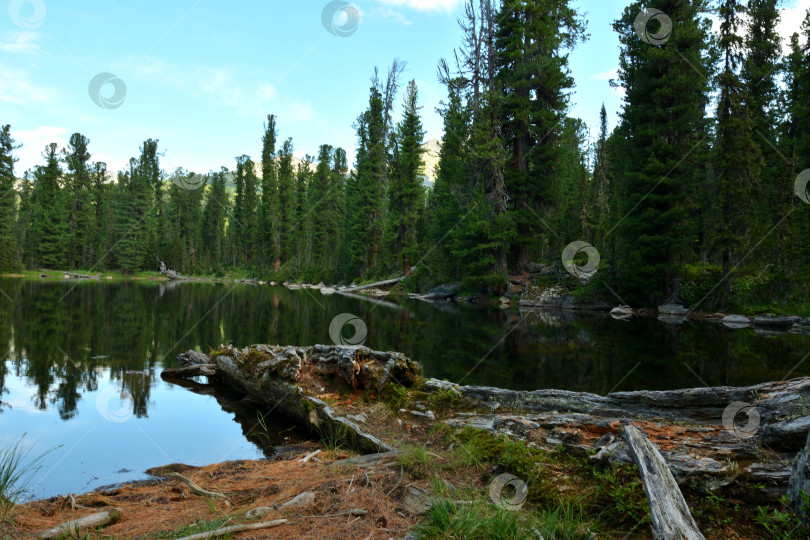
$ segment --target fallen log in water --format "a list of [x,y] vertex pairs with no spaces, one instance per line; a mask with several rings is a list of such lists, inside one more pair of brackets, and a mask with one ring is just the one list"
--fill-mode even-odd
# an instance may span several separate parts
[[[404,280],[408,276],[399,276],[401,277],[394,278],[373,283],[365,285],[353,287],[348,287],[340,290],[340,292],[348,293],[360,291],[365,289],[387,287],[395,285]],[[417,268],[413,268],[410,272],[414,272]]]
[[393,447],[361,429],[354,421],[339,415],[316,395],[329,391],[369,389],[379,392],[394,379],[403,384],[413,384],[421,374],[421,365],[396,352],[379,352],[363,347],[327,346],[317,345],[309,348],[257,345],[240,349],[222,346],[210,356],[194,351],[181,354],[178,358],[188,366],[184,368],[164,370],[160,376],[167,379],[203,375],[215,377],[227,385],[244,392],[255,401],[269,405],[278,413],[297,420],[311,431],[336,437],[359,450],[366,452],[393,451]]
[[400,353],[373,351],[365,347],[328,346],[318,345],[308,348],[258,345],[241,349],[222,347],[209,356],[192,350],[178,357],[193,370],[164,370],[163,378],[206,375],[247,394],[252,400],[269,405],[277,413],[291,418],[314,432],[335,437],[363,452],[391,451],[395,449],[376,434],[363,431],[352,419],[326,404],[318,395],[370,390],[378,394],[393,380],[406,387],[419,383],[419,391],[456,396],[451,417],[442,421],[450,425],[469,425],[533,442],[551,450],[563,446],[567,451],[602,466],[633,462],[632,453],[626,442],[619,437],[619,427],[628,420],[644,432],[657,447],[677,481],[703,494],[723,489],[740,498],[757,503],[776,501],[786,493],[792,459],[805,442],[810,424],[810,377],[739,388],[723,387],[662,391],[617,392],[605,395],[555,390],[517,391],[486,387],[462,386],[433,379],[420,379],[421,366]]
[[658,450],[639,429],[630,424],[619,428],[619,434],[627,444],[634,462],[638,468],[650,506],[652,524],[656,538],[663,540],[700,540],[704,539],[695,522],[679,488],[663,457]]

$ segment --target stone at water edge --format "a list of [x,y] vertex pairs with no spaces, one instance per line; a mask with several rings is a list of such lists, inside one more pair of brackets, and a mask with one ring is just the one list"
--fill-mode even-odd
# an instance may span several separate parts
[[678,304],[665,304],[658,307],[658,311],[659,315],[682,316],[687,314],[690,311],[682,305]]
[[721,321],[723,325],[729,328],[736,329],[741,329],[750,326],[751,322],[749,318],[739,315],[729,315],[724,317]]

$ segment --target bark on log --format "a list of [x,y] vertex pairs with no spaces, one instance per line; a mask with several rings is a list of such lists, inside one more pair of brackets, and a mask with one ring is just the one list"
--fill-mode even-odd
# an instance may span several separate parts
[[50,539],[72,534],[83,529],[100,527],[117,521],[121,516],[119,508],[114,508],[100,512],[78,519],[69,521],[41,533],[37,538],[44,539]]
[[[486,387],[462,386],[433,379],[421,380],[420,390],[428,392],[451,391],[466,410],[491,409],[492,414],[458,412],[444,422],[453,425],[468,425],[534,441],[551,450],[561,445],[568,451],[602,465],[633,462],[628,446],[617,434],[622,421],[630,419],[657,445],[676,479],[704,495],[722,488],[734,496],[756,504],[776,501],[786,493],[793,456],[805,444],[810,423],[810,377],[739,388],[722,387],[661,391],[620,392],[604,395],[556,390],[518,391]],[[420,379],[421,367],[400,353],[373,351],[367,348],[317,345],[309,348],[258,345],[244,348],[222,347],[210,356],[192,350],[179,356],[185,365],[206,365],[189,373],[215,372],[218,380],[247,394],[252,400],[272,406],[276,412],[293,419],[313,432],[337,436],[362,453],[388,451],[394,448],[359,427],[350,417],[339,415],[316,395],[365,389],[381,391],[393,380],[407,387]],[[731,420],[739,409],[737,420],[755,418],[756,425],[740,428]],[[745,417],[745,410],[758,412],[753,417]],[[496,413],[505,408],[509,413]]]
[[[371,288],[378,288],[391,286],[397,284],[403,280],[408,276],[402,276],[400,277],[394,278],[373,283],[361,286],[353,287],[346,288],[338,291],[348,293],[355,292]],[[412,272],[416,270],[414,267],[411,271]]]
[[[365,347],[331,346],[317,345],[310,348],[257,345],[239,350],[232,347],[222,347],[210,357],[194,350],[177,356],[182,362],[196,368],[187,371],[193,375],[214,372],[216,377],[227,385],[242,391],[255,401],[272,406],[276,412],[299,421],[305,427],[321,435],[327,434],[337,436],[361,452],[393,451],[393,447],[360,429],[356,423],[338,414],[323,401],[315,396],[323,392],[322,387],[333,391],[367,389],[380,391],[393,380],[404,385],[412,385],[421,374],[421,366],[400,353],[373,351]],[[184,376],[181,370],[170,370],[168,376]]]
[[288,522],[286,518],[272,521],[250,524],[235,525],[201,533],[190,535],[182,538],[179,540],[203,540],[240,532],[249,531],[280,526]]
[[633,460],[637,466],[648,498],[655,537],[661,540],[705,540],[694,520],[678,486],[662,455],[639,429],[631,425],[624,425],[619,430],[619,434],[628,445]]

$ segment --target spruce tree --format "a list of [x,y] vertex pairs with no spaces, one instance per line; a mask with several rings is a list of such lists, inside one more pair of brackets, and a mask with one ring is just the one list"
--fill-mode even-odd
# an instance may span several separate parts
[[415,81],[411,80],[405,91],[403,120],[400,124],[396,137],[396,148],[398,154],[394,160],[395,168],[391,175],[389,191],[389,213],[393,238],[393,251],[404,275],[410,274],[411,267],[418,259],[417,227],[425,191],[419,173],[423,166],[422,145],[424,134],[417,104],[418,92]]
[[437,173],[433,188],[434,218],[430,235],[431,243],[436,246],[436,263],[443,274],[455,280],[460,276],[461,268],[456,257],[452,257],[452,252],[456,249],[451,232],[459,223],[463,217],[463,212],[471,206],[470,159],[468,146],[470,114],[461,94],[462,81],[458,79],[448,79],[446,83],[448,90],[448,101],[441,111],[444,129]]
[[228,213],[229,203],[225,182],[225,177],[227,173],[227,169],[223,167],[221,171],[211,175],[209,188],[205,193],[205,198],[201,229],[202,244],[207,251],[206,256],[209,266],[213,271],[218,273],[224,270],[225,262],[225,230]]
[[537,236],[546,234],[541,217],[550,205],[549,192],[560,164],[561,154],[559,143],[562,122],[569,103],[568,92],[575,86],[568,67],[568,54],[582,36],[583,30],[577,13],[570,5],[570,0],[544,0],[536,3],[523,0],[504,0],[496,19],[497,83],[502,90],[502,101],[498,105],[510,157],[505,178],[510,201],[511,218],[515,227],[513,268],[519,274],[528,270],[533,248],[538,246]]
[[70,266],[76,268],[88,268],[95,262],[93,242],[94,221],[92,183],[89,161],[91,156],[88,150],[89,140],[83,135],[79,133],[73,133],[70,138],[67,149],[64,153],[64,158],[68,171],[66,179],[71,200],[69,222],[69,248],[68,257]]
[[294,147],[292,139],[287,138],[279,151],[278,174],[278,212],[279,216],[278,225],[280,241],[280,259],[284,262],[291,260],[296,251],[296,236],[295,232],[297,203],[296,196],[296,184],[295,171],[293,165],[293,157]]
[[[635,2],[626,8],[622,18],[614,24],[622,46],[620,60],[619,79],[626,91],[622,116],[623,130],[629,142],[625,152],[624,198],[621,213],[620,224],[623,283],[627,299],[653,304],[676,300],[679,295],[679,265],[690,261],[697,251],[697,225],[700,220],[695,218],[708,157],[706,108],[711,74],[708,31],[709,23],[699,15],[708,9],[703,0],[684,2],[677,0],[660,0],[652,5],[672,19],[672,33],[665,42],[657,44],[644,43],[634,28],[634,22],[646,3]],[[660,136],[662,126],[666,126],[667,137]]]
[[16,212],[16,192],[14,187],[15,179],[13,169],[15,158],[12,152],[20,146],[14,146],[14,141],[10,132],[10,125],[6,124],[0,130],[0,272],[8,272],[18,270],[21,266],[15,230]]
[[[738,33],[740,23],[739,16],[745,10],[739,0],[723,0],[719,12],[721,20],[719,45],[723,54],[723,65],[718,80],[720,94],[717,111],[716,145],[714,162],[717,179],[718,203],[720,217],[714,237],[716,249],[720,252],[723,276],[727,276],[745,254],[753,241],[750,234],[752,217],[752,201],[753,189],[759,178],[760,160],[759,145],[755,144],[753,137],[755,128],[748,106],[749,97],[737,72],[741,59],[743,40]],[[731,279],[726,279],[725,289],[728,294],[731,290]]]
[[276,160],[276,148],[277,132],[275,115],[268,115],[263,134],[262,143],[261,165],[262,169],[262,188],[260,218],[261,259],[263,264],[272,264],[273,269],[277,270],[280,264],[281,250],[281,217],[278,187],[278,164]]
[[62,269],[66,267],[67,257],[68,233],[66,217],[67,213],[67,201],[60,186],[62,172],[59,162],[56,142],[47,145],[43,153],[46,164],[37,168],[35,175],[35,185],[32,196],[33,232],[35,259],[37,264],[52,269]]

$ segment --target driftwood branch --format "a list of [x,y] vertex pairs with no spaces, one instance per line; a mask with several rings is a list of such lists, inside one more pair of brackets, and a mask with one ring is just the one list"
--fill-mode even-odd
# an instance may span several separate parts
[[315,456],[319,454],[323,450],[319,449],[313,452],[308,454],[303,458],[298,461],[302,463],[302,464],[306,463]]
[[236,525],[225,527],[211,531],[195,534],[181,538],[180,540],[201,540],[240,532],[249,531],[280,526],[287,523],[288,519],[280,519],[272,521],[250,524]]
[[649,501],[652,521],[655,537],[662,540],[703,540],[704,536],[699,531],[675,479],[658,449],[649,441],[642,431],[631,425],[624,425],[619,430],[619,434],[629,447],[629,451],[639,471]]
[[219,492],[213,492],[200,487],[187,477],[177,472],[169,472],[167,475],[178,479],[185,483],[194,493],[201,496],[229,501],[228,497],[224,494]]
[[113,508],[105,511],[100,512],[78,519],[69,521],[41,533],[37,538],[46,539],[57,538],[65,535],[69,535],[83,529],[101,527],[114,522],[121,518],[120,508]]

